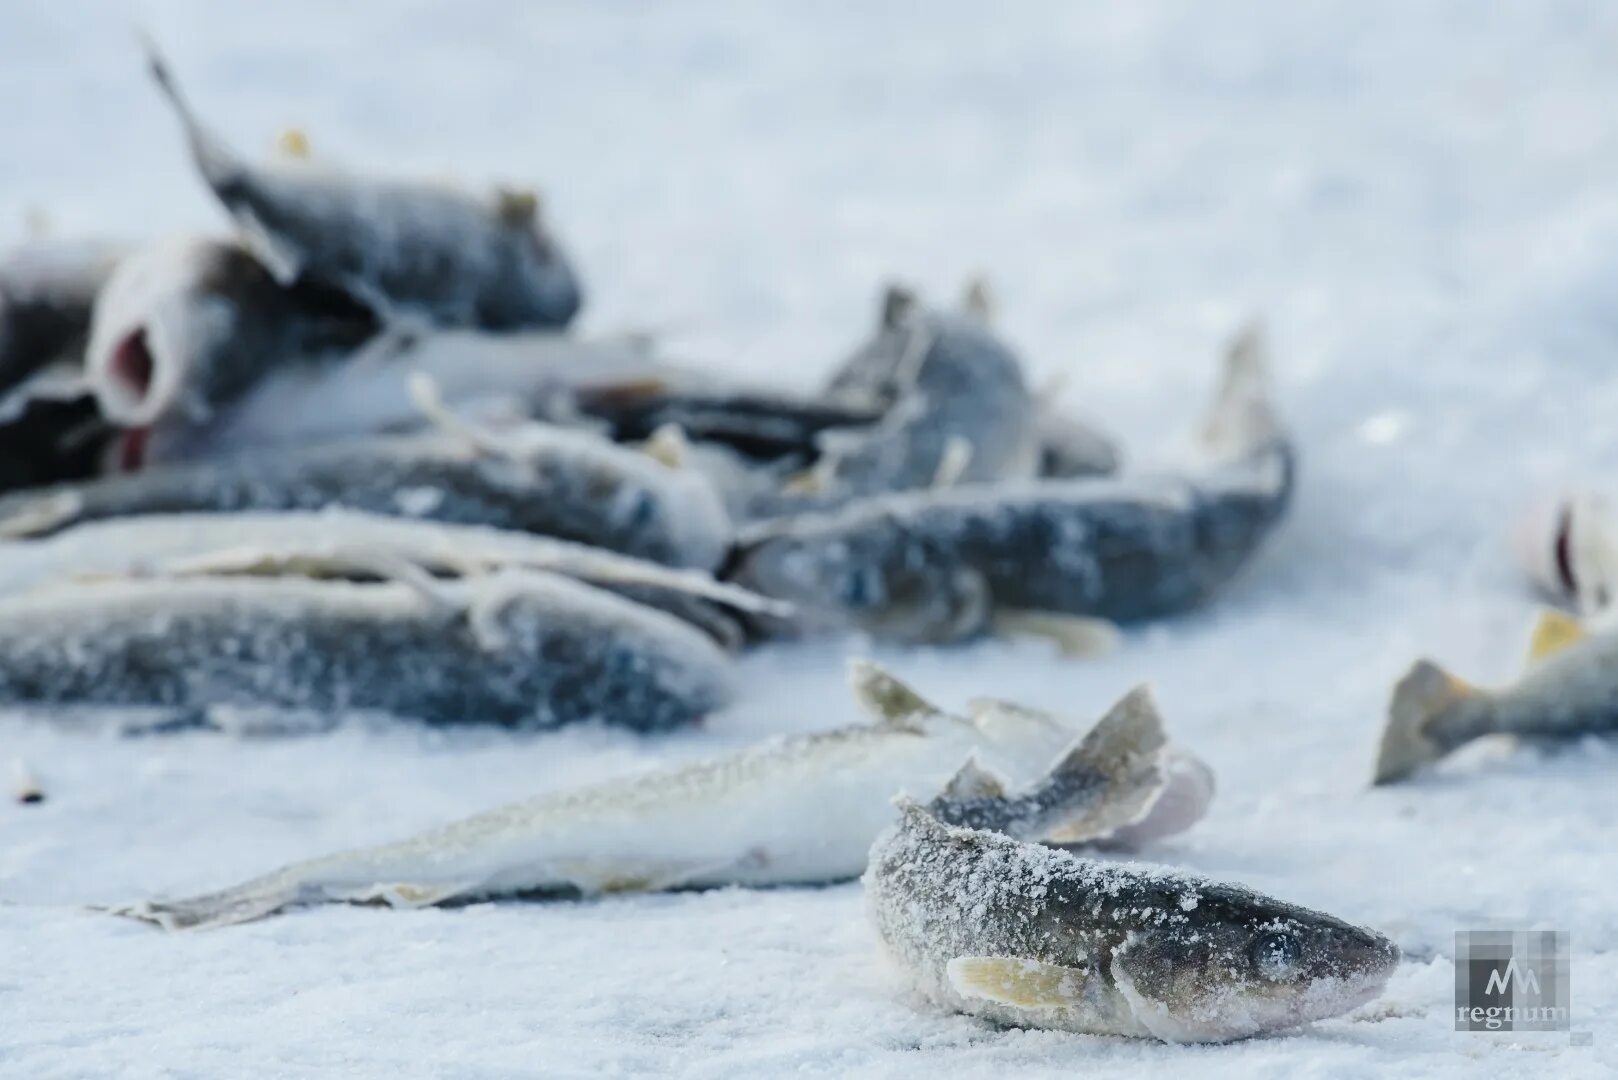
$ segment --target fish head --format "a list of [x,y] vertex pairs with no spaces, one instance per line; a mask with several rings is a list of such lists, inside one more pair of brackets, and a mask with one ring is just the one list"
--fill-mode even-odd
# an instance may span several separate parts
[[1608,501],[1595,491],[1563,492],[1532,505],[1519,517],[1513,532],[1513,546],[1519,564],[1536,586],[1555,601],[1573,606],[1586,615],[1598,614],[1618,599],[1618,522]]
[[[268,272],[243,249],[225,242],[192,239],[143,249],[119,264],[98,297],[92,315],[86,362],[87,378],[105,418],[143,442],[156,428],[200,425],[206,421],[244,376],[250,360],[266,360],[261,340],[255,340],[247,315],[250,307],[272,316],[278,290]],[[140,467],[142,460],[124,461],[125,467]]]
[[1265,897],[1236,886],[1200,883],[1168,898],[1169,914],[1156,929],[1136,930],[1113,952],[1112,975],[1137,1017],[1155,1036],[1174,1042],[1225,1041],[1293,1027],[1346,1012],[1376,997],[1398,964],[1400,951],[1389,938],[1334,917]]

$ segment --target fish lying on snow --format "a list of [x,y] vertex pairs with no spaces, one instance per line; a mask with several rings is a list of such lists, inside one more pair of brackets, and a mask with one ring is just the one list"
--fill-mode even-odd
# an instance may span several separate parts
[[55,587],[0,602],[0,707],[49,706],[50,718],[105,720],[125,731],[200,727],[271,732],[302,729],[350,714],[411,718],[433,724],[491,724],[544,728],[594,719],[640,730],[666,729],[695,721],[727,702],[731,663],[704,635],[677,619],[567,578],[536,572],[510,572],[454,581],[433,581],[379,557],[375,568],[399,579],[376,585],[294,579],[174,578]]
[[1618,732],[1618,630],[1590,634],[1567,615],[1547,611],[1536,626],[1530,648],[1530,668],[1514,685],[1496,691],[1472,687],[1429,660],[1419,660],[1394,689],[1373,778],[1378,785],[1400,780],[1480,737],[1492,735],[1510,735],[1541,739],[1567,739]]
[[308,364],[356,346],[376,329],[368,316],[301,291],[285,289],[253,255],[234,243],[204,238],[184,238],[141,249],[118,264],[94,303],[85,373],[107,420],[126,429],[114,465],[125,472],[162,458],[173,430],[204,424],[235,403],[276,368]]
[[718,496],[702,476],[668,467],[640,452],[617,446],[591,433],[530,424],[496,431],[468,427],[427,434],[336,443],[299,452],[236,457],[209,464],[184,465],[0,497],[0,537],[42,536],[80,522],[141,514],[318,509],[333,506],[454,523],[486,525],[559,537],[670,565],[709,569],[719,563],[730,538],[730,522]]
[[0,394],[10,390],[39,370],[61,360],[79,363],[88,337],[91,312],[96,296],[125,252],[122,245],[109,241],[36,241],[13,252],[0,262]]
[[[820,883],[856,877],[863,869],[871,841],[892,817],[891,799],[899,790],[938,791],[971,756],[1030,785],[1004,817],[1005,824],[1078,842],[1148,816],[1162,788],[1163,736],[1159,717],[1144,690],[1129,695],[1086,735],[1032,712],[993,708],[971,721],[943,714],[871,664],[854,667],[855,689],[878,723],[775,739],[724,757],[539,796],[393,843],[297,864],[222,892],[184,900],[138,904],[121,912],[174,929],[248,921],[297,905],[337,902],[378,902],[409,908],[463,899],[565,891],[593,894],[704,886]],[[980,786],[968,792],[970,774],[951,785],[957,801],[969,801],[981,812],[989,797]]]
[[899,824],[875,842],[864,879],[869,910],[889,958],[925,996],[944,1007],[1009,1025],[1188,1042],[1216,1042],[1256,1035],[1338,1015],[1376,997],[1399,962],[1399,949],[1379,933],[1233,885],[1137,864],[1102,863],[991,832],[949,826],[920,805],[905,799]]
[[473,327],[494,331],[566,327],[580,308],[582,291],[570,265],[541,219],[537,197],[531,192],[503,191],[486,200],[432,184],[371,180],[324,171],[304,162],[251,167],[197,121],[162,59],[148,43],[148,60],[154,79],[179,116],[201,177],[241,228],[250,246],[284,285],[299,279],[352,296],[385,319],[415,319],[432,325]]
[[1290,499],[1294,473],[1293,449],[1270,408],[1260,341],[1245,334],[1230,351],[1223,384],[1203,435],[1216,463],[1189,478],[1168,477],[981,485],[857,500],[838,511],[789,517],[743,529],[729,561],[728,576],[752,589],[793,602],[805,627],[852,627],[882,637],[913,642],[949,642],[997,631],[1024,632],[1061,639],[1090,633],[1083,620],[1132,621],[1182,612],[1206,600],[1247,562],[1280,519]]

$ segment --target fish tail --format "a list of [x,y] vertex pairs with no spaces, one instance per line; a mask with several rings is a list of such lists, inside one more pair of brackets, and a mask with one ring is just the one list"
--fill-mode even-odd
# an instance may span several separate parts
[[167,61],[151,36],[143,31],[139,35],[150,75],[179,118],[198,168],[211,186],[230,183],[239,177],[242,165],[224,143],[200,122],[180,89]]
[[1269,347],[1263,324],[1255,319],[1241,329],[1228,347],[1224,360],[1220,385],[1202,426],[1201,441],[1219,460],[1237,461],[1249,457],[1283,441],[1284,433],[1273,406],[1269,370]]
[[110,909],[113,914],[150,923],[169,931],[213,928],[259,920],[275,914],[306,899],[306,891],[299,882],[277,877],[252,881],[231,889],[173,901],[146,901],[123,907]]
[[1373,783],[1384,784],[1403,779],[1421,767],[1436,761],[1451,749],[1432,729],[1433,721],[1478,694],[1477,690],[1425,658],[1417,662],[1395,688],[1379,750]]

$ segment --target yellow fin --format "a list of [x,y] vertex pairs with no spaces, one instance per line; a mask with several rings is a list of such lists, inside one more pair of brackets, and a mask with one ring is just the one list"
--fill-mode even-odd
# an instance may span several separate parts
[[1087,968],[1047,964],[1042,962],[1015,958],[971,956],[951,959],[946,967],[951,986],[963,996],[1024,1008],[1057,1008],[1072,1007],[1083,1003],[1085,985],[1091,975]]
[[277,140],[276,147],[278,152],[283,156],[290,159],[307,161],[311,155],[310,144],[306,133],[301,128],[291,127],[282,131]]
[[1584,640],[1589,634],[1573,617],[1558,611],[1549,610],[1542,613],[1532,632],[1528,657],[1529,663],[1536,663]]

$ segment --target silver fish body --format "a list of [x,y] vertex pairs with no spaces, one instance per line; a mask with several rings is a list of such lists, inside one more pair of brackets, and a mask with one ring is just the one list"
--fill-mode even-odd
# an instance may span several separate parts
[[1188,1042],[1224,1041],[1292,1027],[1345,1012],[1377,996],[1399,961],[1398,947],[1378,933],[1237,886],[1144,865],[1098,862],[994,833],[946,825],[912,802],[901,807],[901,820],[874,844],[864,880],[870,914],[888,957],[918,991],[942,1007],[1009,1025]]
[[323,721],[354,714],[410,718],[433,724],[490,724],[544,729],[593,719],[645,731],[689,724],[724,704],[729,694],[730,663],[703,635],[672,618],[566,578],[531,572],[439,584],[429,593],[402,583],[360,584],[282,579],[170,579],[50,588],[0,603],[0,705],[49,708],[53,715],[92,716],[118,726],[137,716],[141,727],[204,727],[284,730],[314,717]]
[[700,476],[673,469],[586,432],[530,425],[498,433],[498,445],[479,447],[452,433],[360,440],[282,454],[231,458],[216,463],[172,466],[84,483],[13,494],[0,499],[0,534],[15,537],[47,534],[76,523],[131,515],[320,509],[331,506],[452,523],[508,528],[582,542],[669,565],[708,569],[718,564],[730,539],[730,522],[712,486]]
[[1248,561],[1285,511],[1292,487],[1292,451],[1283,445],[1199,480],[1048,481],[998,487],[967,486],[939,492],[907,493],[853,503],[840,512],[781,519],[742,530],[729,574],[740,585],[792,602],[810,625],[852,628],[901,640],[943,642],[987,633],[996,610],[1044,611],[1129,622],[1184,612],[1206,601]]
[[[873,839],[892,818],[891,800],[898,791],[938,791],[970,756],[1018,783],[1033,781],[1078,733],[1041,716],[996,713],[971,722],[936,711],[882,671],[860,664],[854,678],[861,696],[882,698],[879,722],[769,740],[733,754],[540,796],[465,819],[402,841],[297,864],[222,892],[189,899],[141,904],[122,912],[174,929],[246,921],[295,905],[373,900],[404,908],[468,898],[557,891],[590,894],[702,886],[816,884],[857,877]],[[1093,761],[1116,761],[1110,782],[1071,793],[1065,808],[1074,819],[1101,823],[1133,815],[1158,782],[1136,747],[1143,726],[1160,738],[1159,718],[1136,711],[1109,737],[1089,738]]]

